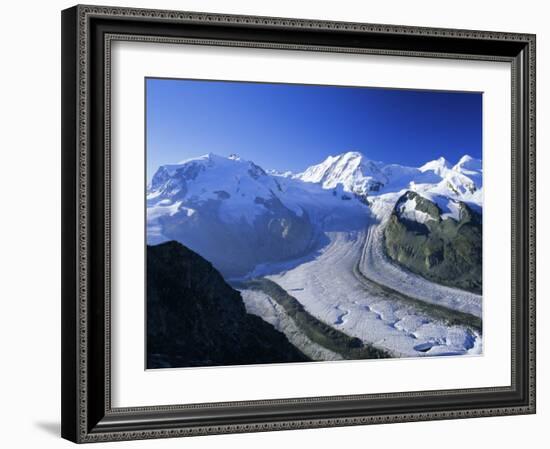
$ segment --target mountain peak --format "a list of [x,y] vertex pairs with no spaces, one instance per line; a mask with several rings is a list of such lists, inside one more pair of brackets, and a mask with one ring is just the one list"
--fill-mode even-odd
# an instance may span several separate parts
[[296,177],[305,182],[321,183],[325,189],[331,189],[341,185],[345,191],[352,192],[357,194],[364,195],[371,191],[377,191],[387,182],[387,178],[381,171],[376,163],[367,159],[360,151],[349,151],[335,156],[329,156],[321,163],[310,167]]
[[213,161],[213,160],[221,158],[221,156],[219,156],[212,152],[208,152],[199,156],[192,157],[190,158],[184,159],[176,163],[168,164],[164,165],[164,167],[170,167],[174,168],[183,166],[189,163],[204,161]]
[[457,164],[453,168],[453,170],[463,172],[480,172],[482,169],[482,161],[471,156],[466,154],[461,157]]
[[428,171],[432,171],[439,175],[443,175],[446,171],[452,169],[450,164],[443,156],[428,162],[419,168],[420,171],[424,172]]
[[468,162],[474,159],[473,157],[468,154],[464,154],[460,159],[458,163],[458,164]]
[[361,152],[357,151],[349,151],[347,152],[342,153],[336,157],[341,159],[348,160],[360,158],[361,159],[365,158],[365,157]]
[[322,167],[320,166],[328,167],[338,163],[348,163],[352,161],[358,161],[359,164],[362,160],[366,160],[365,156],[361,152],[357,151],[349,151],[341,153],[334,155],[330,155],[320,163],[312,166],[308,168],[317,167]]

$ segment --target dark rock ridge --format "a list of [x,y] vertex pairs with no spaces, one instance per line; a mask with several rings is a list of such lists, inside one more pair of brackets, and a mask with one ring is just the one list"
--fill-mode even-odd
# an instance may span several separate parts
[[[438,205],[414,192],[407,191],[396,203],[384,232],[385,248],[390,258],[411,271],[435,282],[482,294],[482,216],[464,202],[458,202],[459,214],[458,220],[448,217],[443,218],[441,210]],[[408,200],[415,200],[415,210],[425,213],[427,218],[424,222],[415,221],[402,212],[401,206]]]
[[147,247],[147,368],[210,366],[309,361],[309,359],[290,343],[284,334],[278,331],[271,325],[255,315],[247,314],[244,304],[239,292],[230,287],[208,261],[179,243],[172,241]]

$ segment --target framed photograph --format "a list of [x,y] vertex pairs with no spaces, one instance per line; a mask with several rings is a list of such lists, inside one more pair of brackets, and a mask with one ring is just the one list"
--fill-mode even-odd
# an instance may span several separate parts
[[535,413],[535,35],[91,6],[76,6],[62,12],[62,437],[78,443]]

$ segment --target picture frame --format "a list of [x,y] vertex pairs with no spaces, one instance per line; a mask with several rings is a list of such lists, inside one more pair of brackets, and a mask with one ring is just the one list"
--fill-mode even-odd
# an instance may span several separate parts
[[[535,413],[535,41],[535,35],[504,32],[478,31],[295,19],[79,5],[62,11],[62,405],[62,437],[77,443],[356,425]],[[464,61],[500,61],[511,66],[511,238],[511,324],[510,385],[473,388],[306,397],[126,407],[112,407],[111,338],[112,334],[111,271],[111,182],[114,175],[111,171],[111,44],[116,41],[136,41],[160,45],[181,43],[227,47],[259,48],[266,52],[274,49],[440,59]]]

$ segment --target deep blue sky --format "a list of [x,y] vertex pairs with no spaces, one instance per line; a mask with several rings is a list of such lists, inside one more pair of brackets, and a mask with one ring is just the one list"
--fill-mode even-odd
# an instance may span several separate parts
[[147,150],[147,179],[151,178],[159,165],[176,162],[210,152],[226,156],[232,153],[253,161],[267,169],[300,171],[329,157],[350,150],[360,151],[373,160],[417,166],[441,156],[454,163],[465,153],[481,159],[482,147],[482,93],[469,93],[368,88],[182,80],[147,78],[146,82]]

